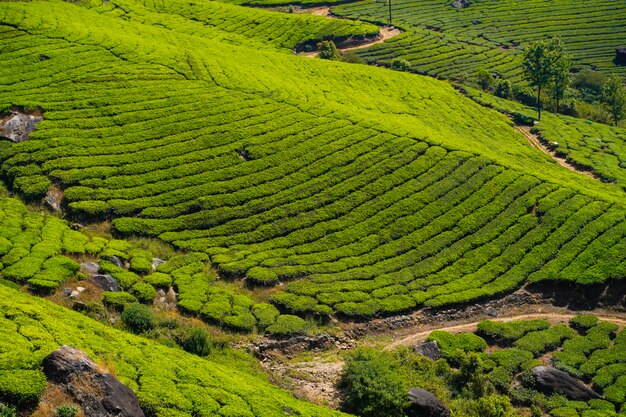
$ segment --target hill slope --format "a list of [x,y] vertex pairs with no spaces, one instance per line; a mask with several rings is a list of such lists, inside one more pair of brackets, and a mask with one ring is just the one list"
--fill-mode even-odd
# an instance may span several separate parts
[[[14,189],[36,199],[53,184],[64,190],[69,211],[78,217],[111,217],[118,232],[154,235],[184,248],[207,251],[225,276],[247,276],[251,282],[271,284],[279,280],[306,278],[288,285],[287,291],[275,296],[275,302],[297,312],[335,310],[354,316],[396,312],[425,305],[440,306],[508,292],[531,280],[562,279],[586,283],[626,276],[624,191],[558,167],[549,157],[530,147],[503,116],[459,95],[447,84],[419,76],[363,66],[303,59],[270,49],[255,50],[196,32],[198,15],[159,13],[160,6],[139,13],[141,2],[111,0],[105,11],[61,2],[0,3],[0,50],[7,65],[0,69],[0,107],[41,108],[46,116],[28,142],[0,145],[2,173]],[[176,22],[175,28],[153,23],[158,19]],[[133,4],[134,12],[118,16],[126,4]]]

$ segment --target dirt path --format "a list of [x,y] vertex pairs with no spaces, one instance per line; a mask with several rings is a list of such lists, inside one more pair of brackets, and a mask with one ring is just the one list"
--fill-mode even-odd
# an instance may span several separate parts
[[321,6],[323,7],[302,8],[296,9],[295,13],[302,14],[309,14],[318,16],[322,16],[330,18],[334,18],[335,17],[331,15],[329,6]]
[[[395,341],[386,346],[385,349],[389,350],[402,345],[413,345],[418,343],[424,341],[433,330],[443,330],[454,333],[465,332],[472,332],[476,330],[479,321],[446,327],[437,327],[417,333],[411,335]],[[538,319],[547,320],[552,323],[563,323],[567,322],[577,314],[532,313],[534,314],[526,314],[507,317],[493,318],[492,321],[504,322],[518,320],[529,320]],[[595,315],[600,319],[614,323],[621,327],[626,327],[626,319],[611,316]]]
[[565,158],[558,157],[555,152],[552,151],[541,142],[538,135],[531,132],[531,128],[528,126],[515,126],[515,129],[523,135],[530,143],[535,148],[540,150],[551,156],[557,163],[557,164],[570,170],[597,180],[601,180],[597,176],[590,172],[578,169],[573,165],[567,162]]
[[[373,45],[381,43],[402,33],[400,29],[393,27],[385,26],[380,27],[379,37],[377,39],[370,41],[351,46],[341,47],[338,46],[338,51],[345,52],[369,47]],[[319,51],[314,51],[312,52],[301,52],[297,54],[297,55],[309,58],[315,58],[319,56]]]

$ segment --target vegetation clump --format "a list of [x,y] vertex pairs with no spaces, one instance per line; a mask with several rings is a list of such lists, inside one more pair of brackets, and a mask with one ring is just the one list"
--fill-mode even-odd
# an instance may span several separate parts
[[156,317],[150,308],[140,303],[131,303],[125,305],[121,318],[127,328],[134,333],[142,333],[154,329],[156,325]]

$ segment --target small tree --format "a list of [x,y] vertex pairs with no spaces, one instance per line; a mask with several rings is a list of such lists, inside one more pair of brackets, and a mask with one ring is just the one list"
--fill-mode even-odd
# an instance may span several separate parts
[[141,333],[153,329],[156,325],[156,319],[154,313],[145,305],[137,303],[126,304],[121,317],[128,329],[135,333]]
[[512,86],[510,80],[500,79],[497,84],[496,86],[495,93],[496,95],[502,98],[506,98],[507,99],[511,97],[512,93]]
[[334,42],[329,40],[330,41],[323,41],[318,43],[319,57],[323,59],[332,60],[340,60],[340,55]]
[[491,89],[494,82],[494,78],[490,71],[486,69],[482,68],[478,70],[478,82],[482,89],[486,91],[492,90]]
[[548,85],[551,80],[553,73],[553,59],[550,53],[550,48],[548,43],[544,41],[537,41],[527,47],[524,54],[523,65],[524,74],[527,81],[529,81],[530,85],[537,88],[537,103],[538,119],[540,121],[542,104],[541,101],[541,90]]
[[603,89],[602,99],[613,118],[616,126],[620,120],[623,119],[626,113],[626,90],[624,86],[624,80],[616,76],[611,76]]
[[562,44],[560,38],[556,38],[549,44],[552,57],[552,71],[553,93],[553,97],[556,101],[556,111],[558,112],[560,108],[560,101],[565,98],[565,94],[570,84],[570,76],[569,76],[572,64],[571,57],[570,55],[566,53]]
[[410,69],[410,64],[407,60],[400,58],[395,58],[391,61],[390,68],[397,71],[409,71]]

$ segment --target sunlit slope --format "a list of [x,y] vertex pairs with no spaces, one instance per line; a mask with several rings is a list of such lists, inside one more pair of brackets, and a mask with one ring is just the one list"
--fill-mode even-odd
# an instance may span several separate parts
[[[0,285],[0,372],[6,378],[16,378],[25,387],[45,378],[41,372],[41,362],[44,357],[63,345],[69,345],[83,350],[101,364],[108,363],[109,368],[113,368],[117,377],[135,391],[144,410],[150,415],[158,417],[213,416],[283,416],[287,414],[303,416],[339,416],[343,414],[295,399],[291,393],[277,388],[266,381],[239,371],[237,362],[229,366],[220,365],[177,349],[169,348],[157,343],[112,328],[52,303]],[[19,390],[20,384],[13,389]]]
[[[475,77],[478,69],[484,68],[514,81],[522,81],[521,58],[524,48],[528,43],[550,36],[560,36],[566,48],[573,56],[574,67],[578,69],[595,69],[607,73],[626,74],[626,68],[614,65],[615,49],[626,45],[626,2],[610,0],[537,0],[520,2],[515,0],[472,0],[468,8],[458,9],[451,7],[452,0],[399,0],[393,3],[393,13],[394,23],[408,29],[405,34],[383,44],[376,45],[366,50],[358,51],[358,55],[369,61],[378,62],[388,62],[397,56],[410,61],[413,70],[431,75],[456,79],[469,76]],[[388,22],[388,11],[385,3],[374,0],[367,0],[337,7],[333,12],[343,16],[381,22]]]
[[607,185],[557,166],[551,158],[531,148],[503,116],[462,97],[447,84],[426,78],[372,67],[304,59],[281,53],[255,50],[131,20],[66,3],[0,3],[1,51],[6,66],[0,67],[0,106],[42,107],[46,116],[29,142],[3,146],[0,156],[3,172],[10,184],[30,184],[30,192],[44,192],[52,182],[63,188],[71,213],[113,217],[118,232],[155,235],[183,247],[207,251],[223,273],[266,283],[297,278],[276,301],[296,311],[327,311],[327,306],[350,315],[364,315],[459,302],[509,291],[532,279],[561,278],[584,283],[624,277],[624,194],[619,187]]
[[98,0],[83,2],[84,6],[106,15],[139,22],[143,24],[165,28],[172,31],[249,47],[268,49],[282,48],[289,51],[298,45],[309,43],[313,45],[323,39],[332,39],[338,42],[350,38],[357,39],[378,34],[380,28],[369,23],[340,19],[328,19],[324,17],[305,14],[293,14],[274,12],[237,6],[210,0],[199,0],[192,2],[180,0],[113,0],[105,2]]

